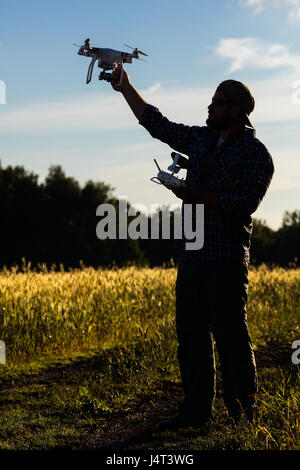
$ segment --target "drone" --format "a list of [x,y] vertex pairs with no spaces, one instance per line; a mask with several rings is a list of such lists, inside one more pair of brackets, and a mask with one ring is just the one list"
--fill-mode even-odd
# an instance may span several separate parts
[[119,84],[120,85],[122,80],[123,74],[123,70],[122,63],[132,63],[132,59],[144,60],[139,58],[139,53],[147,57],[147,54],[133,47],[123,44],[134,51],[132,53],[128,52],[124,52],[117,50],[106,48],[99,48],[90,46],[90,40],[91,39],[87,38],[82,46],[75,44],[73,44],[79,48],[78,55],[82,55],[87,57],[91,57],[92,59],[89,66],[86,80],[86,84],[90,83],[92,76],[93,68],[96,61],[98,60],[98,67],[103,69],[99,76],[99,80],[105,80],[110,82],[112,78],[112,74],[105,71],[110,70],[114,70],[120,63],[121,67],[121,74]]
[[186,187],[186,182],[182,179],[177,178],[179,177],[174,176],[175,172],[176,174],[183,168],[187,168],[187,159],[178,153],[172,152],[171,155],[173,159],[173,163],[167,168],[172,173],[165,172],[167,171],[162,171],[157,162],[155,158],[154,161],[159,171],[156,177],[151,178],[151,181],[155,182],[155,183],[164,185],[167,188],[172,190],[178,188],[182,188]]

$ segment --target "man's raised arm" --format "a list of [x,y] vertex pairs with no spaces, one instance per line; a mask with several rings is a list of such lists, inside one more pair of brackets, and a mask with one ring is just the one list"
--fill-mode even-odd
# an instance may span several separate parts
[[120,85],[118,85],[120,80],[121,70],[121,66],[119,66],[112,72],[112,79],[111,84],[114,90],[121,92],[138,120],[140,120],[145,109],[148,103],[144,100],[131,84],[128,76],[125,70],[123,68],[123,75],[122,80]]
[[189,155],[190,145],[194,138],[194,133],[199,131],[199,126],[189,126],[179,123],[172,122],[160,113],[159,109],[146,102],[139,94],[131,84],[127,74],[123,69],[123,76],[120,85],[119,84],[121,71],[122,70],[120,65],[113,71],[111,84],[114,90],[121,92],[141,125],[149,132],[151,136],[167,144],[176,151],[184,154]]

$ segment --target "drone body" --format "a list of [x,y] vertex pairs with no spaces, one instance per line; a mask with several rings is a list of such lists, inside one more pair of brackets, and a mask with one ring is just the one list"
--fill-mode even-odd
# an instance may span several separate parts
[[[132,48],[134,52],[129,53],[107,48],[99,48],[90,46],[90,40],[89,38],[85,40],[84,45],[78,46],[79,48],[78,55],[81,55],[92,58],[88,71],[86,82],[88,84],[91,80],[93,68],[96,61],[98,60],[98,67],[103,69],[99,76],[99,80],[105,79],[103,80],[111,81],[111,74],[104,72],[108,70],[113,70],[116,66],[120,64],[122,66],[123,63],[132,63],[132,59],[139,59],[139,54],[148,55],[140,51],[136,48]],[[121,76],[120,83],[122,79],[122,73]]]

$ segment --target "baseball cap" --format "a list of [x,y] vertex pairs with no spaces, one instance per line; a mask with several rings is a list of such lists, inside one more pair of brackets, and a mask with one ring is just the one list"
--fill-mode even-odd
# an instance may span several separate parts
[[255,101],[253,96],[251,92],[248,87],[244,84],[242,82],[230,79],[231,80],[226,80],[220,83],[218,87],[217,86],[217,91],[222,91],[226,97],[236,104],[239,105],[244,112],[245,116],[245,124],[253,128],[254,128],[253,124],[249,118],[249,114],[253,111],[255,105]]

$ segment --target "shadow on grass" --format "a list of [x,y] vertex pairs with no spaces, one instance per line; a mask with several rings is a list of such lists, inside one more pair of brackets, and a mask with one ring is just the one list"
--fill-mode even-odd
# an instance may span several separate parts
[[[195,439],[208,433],[208,428],[204,427],[196,430],[191,428],[174,432],[163,433],[157,430],[157,424],[163,419],[176,414],[179,404],[182,399],[182,389],[181,385],[170,380],[157,379],[148,393],[136,397],[136,400],[125,405],[123,410],[108,412],[103,411],[98,415],[93,417],[94,424],[89,428],[87,434],[78,448],[85,450],[90,449],[113,450],[119,449],[128,450],[152,448],[161,448],[165,445],[175,445],[183,439]],[[51,365],[46,365],[36,373],[20,374],[14,378],[13,383],[5,381],[5,377],[0,378],[0,400],[0,406],[7,406],[10,402],[3,395],[7,394],[19,387],[46,385],[55,383],[62,386],[81,383],[81,379],[99,371],[106,371],[110,366],[115,374],[118,370],[120,348],[116,348],[88,357],[78,357],[74,359],[53,361]],[[258,369],[278,367],[284,368],[291,366],[291,359],[292,349],[284,345],[273,345],[259,346],[255,352]],[[219,379],[217,395],[221,394],[220,381]],[[74,416],[70,414],[70,422],[74,421]],[[38,392],[34,389],[32,397]],[[126,351],[122,350],[123,355],[127,355]],[[131,364],[129,360],[127,367],[130,368]],[[101,422],[102,416],[105,420]]]
[[273,343],[268,345],[262,346],[258,346],[255,351],[256,362],[259,369],[261,368],[282,367],[290,366],[292,364],[291,359],[292,353],[293,351],[290,346],[281,343],[277,344]]
[[[109,363],[113,368],[117,370],[119,364],[118,359],[121,353],[123,357],[129,356],[128,352],[124,349],[118,347],[95,354],[91,357],[86,357],[78,356],[74,358],[66,360],[65,358],[56,360],[53,358],[52,363],[39,366],[39,372],[25,372],[23,371],[19,374],[5,374],[0,375],[0,387],[4,388],[3,392],[8,391],[11,385],[15,386],[20,385],[46,384],[54,380],[58,383],[64,383],[66,378],[82,371],[91,372],[96,372],[107,368]],[[255,355],[258,368],[267,368],[279,366],[287,366],[291,364],[291,356],[293,351],[289,345],[279,343],[277,344],[273,342],[264,346],[256,346]],[[171,383],[171,388],[174,386]],[[167,386],[165,381],[165,387]]]

